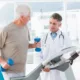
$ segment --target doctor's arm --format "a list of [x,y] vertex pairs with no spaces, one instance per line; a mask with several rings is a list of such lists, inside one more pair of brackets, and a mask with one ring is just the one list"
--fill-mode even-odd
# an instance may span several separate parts
[[64,39],[65,47],[71,47],[72,46],[72,42],[70,38],[67,34],[65,34]]

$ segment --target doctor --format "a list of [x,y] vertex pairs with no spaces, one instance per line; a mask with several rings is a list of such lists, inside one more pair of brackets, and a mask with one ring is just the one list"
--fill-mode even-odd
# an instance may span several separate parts
[[[44,36],[46,37],[43,37],[41,42],[42,48],[43,60],[47,60],[46,59],[51,57],[52,56],[57,55],[55,54],[60,54],[57,52],[61,52],[59,51],[64,48],[72,46],[71,45],[71,43],[69,37],[64,33],[60,30],[62,18],[58,13],[56,13],[52,14],[52,16],[50,17],[49,24],[49,29],[50,31]],[[42,77],[42,80],[62,80],[60,74],[61,73],[57,70],[51,70],[47,67],[46,66],[43,70],[44,75],[43,73],[44,79]]]

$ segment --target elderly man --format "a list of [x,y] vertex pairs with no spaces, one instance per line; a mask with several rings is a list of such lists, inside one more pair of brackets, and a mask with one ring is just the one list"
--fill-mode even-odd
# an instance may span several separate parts
[[[16,13],[17,11],[18,18],[12,22],[4,28],[0,35],[0,48],[1,52],[0,61],[1,66],[5,69],[7,69],[6,72],[2,72],[3,76],[5,80],[10,80],[10,78],[15,77],[20,77],[25,76],[25,68],[26,62],[27,52],[28,48],[34,48],[36,47],[36,43],[32,44],[29,44],[29,31],[27,25],[26,25],[30,19],[30,8],[26,5],[20,4],[22,5],[19,5],[16,9]],[[7,63],[8,58],[11,58],[14,62],[14,64],[15,65],[11,66],[8,64]]]

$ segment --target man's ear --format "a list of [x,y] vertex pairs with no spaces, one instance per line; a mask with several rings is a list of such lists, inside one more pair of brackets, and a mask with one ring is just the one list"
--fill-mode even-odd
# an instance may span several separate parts
[[59,27],[61,27],[62,23],[59,23]]

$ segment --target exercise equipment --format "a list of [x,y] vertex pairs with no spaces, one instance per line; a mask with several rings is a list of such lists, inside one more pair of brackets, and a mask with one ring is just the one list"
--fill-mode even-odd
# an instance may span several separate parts
[[[76,50],[79,49],[80,50],[80,48],[75,47],[73,46],[74,47],[69,47],[64,49],[59,52],[59,54],[55,54],[57,55],[51,57],[44,61],[37,67],[29,74],[25,77],[13,78],[10,80],[37,80],[39,76],[41,71],[42,71],[42,67],[43,68],[48,65],[49,65],[49,67],[51,70],[56,69],[60,71],[64,72],[65,76],[66,76],[66,80],[76,80],[74,76],[73,72],[70,66],[71,66],[73,62],[79,55],[80,51],[78,51]],[[63,54],[64,55],[67,53],[71,54],[69,55],[71,56],[67,59],[63,58]]]
[[[41,38],[38,38],[38,37],[33,40],[36,42],[40,42]],[[35,49],[36,52],[40,52],[41,50],[42,49],[38,47],[36,48]]]
[[[10,58],[7,60],[7,64],[11,66],[15,65],[14,64],[14,61]],[[4,69],[1,65],[0,67],[0,71],[5,72],[7,70],[5,69]]]
[[[2,73],[3,72],[5,72],[7,70],[5,69],[0,65],[0,80],[4,80]],[[14,62],[10,57],[7,61],[7,65],[8,64],[11,66],[15,65],[14,64]]]

